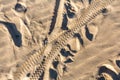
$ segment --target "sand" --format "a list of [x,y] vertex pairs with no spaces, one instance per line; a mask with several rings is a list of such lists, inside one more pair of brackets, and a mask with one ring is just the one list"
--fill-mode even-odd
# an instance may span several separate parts
[[[5,0],[0,0],[0,80],[6,80],[10,79],[14,80],[13,77],[13,73],[16,69],[16,66],[22,64],[26,59],[30,55],[35,51],[57,38],[59,38],[58,36],[65,31],[69,29],[74,28],[74,26],[71,26],[73,21],[82,11],[90,5],[88,1],[90,0],[62,0],[60,4],[59,0]],[[57,70],[51,66],[52,68],[50,73],[48,72],[49,76],[50,75],[48,80],[104,80],[103,77],[107,80],[120,80],[120,40],[120,4],[119,6],[120,1],[116,0],[110,5],[106,7],[107,11],[104,11],[93,20],[81,28],[81,32],[75,37],[68,41],[68,45],[64,47],[63,48],[63,52],[61,52],[62,56],[61,60],[71,60],[65,62],[66,70],[61,69],[60,67],[64,68],[62,67],[64,66],[58,66]],[[19,3],[23,5],[22,9],[16,9],[20,5],[15,5]],[[58,77],[61,76],[60,78],[55,78]],[[92,1],[91,3],[95,0],[91,0]],[[47,38],[48,40],[45,39]],[[25,79],[28,80],[30,79]]]

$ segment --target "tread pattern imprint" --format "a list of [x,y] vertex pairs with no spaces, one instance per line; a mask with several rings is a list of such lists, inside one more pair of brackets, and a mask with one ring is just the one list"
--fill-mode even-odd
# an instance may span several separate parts
[[0,3],[0,80],[120,80],[120,56],[119,51],[114,50],[119,50],[120,44],[118,40],[120,40],[119,35],[119,28],[115,28],[114,26],[119,27],[118,20],[119,20],[116,16],[120,17],[120,16],[115,14],[120,12],[119,8],[120,8],[119,4],[120,2],[119,0],[5,0],[7,1],[1,0]]

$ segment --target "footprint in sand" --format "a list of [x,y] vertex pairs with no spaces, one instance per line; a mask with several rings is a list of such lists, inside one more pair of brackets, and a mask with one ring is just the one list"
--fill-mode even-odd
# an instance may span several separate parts
[[120,80],[118,78],[118,74],[116,70],[115,71],[114,67],[108,64],[106,64],[102,65],[99,69],[98,74],[99,76],[97,80]]
[[114,64],[112,65],[108,64],[104,64],[99,68],[98,73],[99,77],[98,75],[97,80],[120,80],[120,59],[116,59],[116,57],[113,61]]

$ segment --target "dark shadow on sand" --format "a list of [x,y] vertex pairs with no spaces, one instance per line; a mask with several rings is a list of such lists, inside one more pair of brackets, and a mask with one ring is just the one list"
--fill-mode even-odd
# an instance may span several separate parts
[[66,57],[70,56],[74,56],[72,55],[71,55],[70,51],[66,51],[63,47],[60,52],[62,56]]
[[50,74],[50,78],[56,80],[57,80],[57,76],[58,76],[56,71],[52,69],[49,70]]
[[85,32],[86,30],[85,34],[87,38],[91,41],[93,40],[93,34],[90,33],[88,28],[86,24],[85,28]]
[[55,26],[56,20],[58,15],[59,16],[58,14],[57,16],[59,6],[60,0],[56,0],[54,12],[54,17],[53,15],[52,21],[50,27],[49,33],[47,34],[51,34]]
[[77,37],[81,45],[84,47],[84,42],[80,34],[78,33],[77,33],[73,36]]
[[70,11],[72,8],[71,3],[70,5],[70,0],[66,0],[69,2],[67,6],[67,4],[65,4],[65,9],[66,7],[67,14],[69,18],[73,18],[75,14],[75,13]]
[[[118,75],[116,73],[109,69],[104,66],[101,66],[98,72],[98,73],[100,76],[102,72],[103,74],[103,72],[109,74],[113,79],[114,80],[119,80]],[[97,80],[102,80],[103,79],[104,80],[103,77],[102,77]]]
[[17,30],[16,25],[13,23],[6,22],[2,21],[0,21],[0,23],[5,25],[5,26],[8,30],[12,38],[15,45],[19,47],[22,45],[22,38],[21,40],[22,36],[21,33]]
[[120,60],[116,60],[116,63],[119,68],[120,68]]
[[61,28],[63,30],[68,30],[67,23],[68,23],[67,14],[64,14],[63,16],[63,20]]

